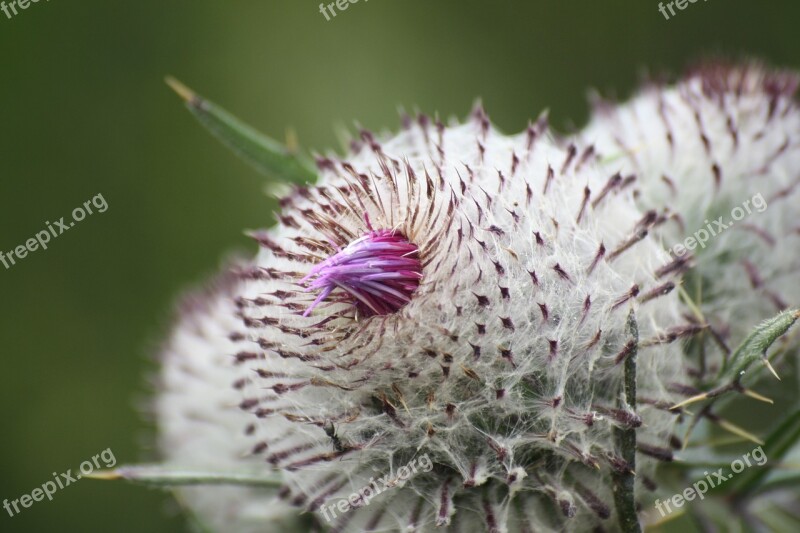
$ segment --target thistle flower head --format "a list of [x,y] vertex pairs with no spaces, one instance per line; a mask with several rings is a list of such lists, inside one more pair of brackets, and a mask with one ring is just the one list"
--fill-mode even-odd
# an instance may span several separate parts
[[[597,101],[589,126],[572,141],[592,148],[604,170],[634,176],[637,204],[644,210],[652,210],[663,222],[654,231],[676,259],[675,267],[686,271],[683,282],[686,298],[694,300],[686,311],[709,332],[696,338],[684,355],[684,366],[691,370],[673,385],[688,397],[682,405],[704,400],[730,388],[764,399],[745,387],[755,387],[755,373],[730,362],[752,341],[751,327],[763,332],[765,325],[791,318],[792,313],[783,311],[800,306],[800,225],[798,219],[800,200],[800,107],[796,99],[800,78],[796,72],[775,70],[756,62],[733,64],[715,62],[701,65],[672,85],[651,84],[622,105]],[[734,506],[723,505],[716,511],[704,508],[702,512],[727,518],[733,512],[749,514],[769,501],[773,513],[788,501],[797,502],[797,493],[749,490],[746,495],[737,494]],[[686,430],[716,424],[741,438],[759,440],[753,435],[720,417],[712,398],[689,419]],[[799,345],[796,334],[780,337],[781,353],[796,353]],[[777,376],[766,356],[771,342],[762,344],[756,357]],[[800,454],[800,446],[794,445],[793,456]]]
[[774,70],[755,62],[740,64],[704,63],[673,85],[652,84],[621,106],[598,100],[590,125],[579,135],[585,145],[591,144],[609,172],[635,175],[638,204],[645,210],[656,210],[666,221],[657,231],[669,249],[681,244],[681,258],[695,267],[691,274],[702,287],[703,301],[696,302],[718,337],[731,347],[742,341],[752,326],[800,302],[800,286],[795,281],[800,273],[800,225],[796,222],[800,200],[800,108],[795,98],[800,78],[795,72]]
[[[611,474],[631,470],[613,436],[618,428],[638,428],[642,453],[636,468],[638,482],[645,484],[657,458],[668,458],[672,424],[670,385],[681,373],[678,341],[695,331],[681,319],[675,288],[680,271],[651,234],[660,219],[636,208],[628,182],[613,174],[599,175],[589,152],[554,142],[543,119],[516,137],[498,133],[479,109],[468,122],[447,127],[422,116],[396,136],[380,139],[366,132],[348,157],[319,159],[320,183],[298,188],[281,201],[280,225],[255,235],[261,250],[250,266],[241,270],[231,302],[232,312],[216,309],[207,314],[207,327],[216,327],[218,312],[231,321],[224,376],[232,376],[242,412],[229,419],[243,424],[236,442],[250,442],[243,464],[257,465],[283,480],[283,487],[270,502],[297,514],[311,513],[334,530],[424,530],[435,525],[463,531],[549,529],[596,527],[614,516],[609,487]],[[626,404],[622,390],[624,363],[639,347],[639,405]],[[176,346],[168,364],[190,369],[205,355]],[[168,394],[185,395],[184,403],[199,409],[222,409],[173,384]],[[402,468],[425,456],[432,467],[404,477]],[[377,480],[387,481],[380,494],[367,499],[362,490]],[[355,493],[347,512],[330,513],[331,506]],[[164,451],[179,459],[185,448],[180,442]],[[246,530],[247,518],[238,516],[234,528]],[[631,328],[631,311],[638,326],[638,339]],[[179,426],[176,416],[163,423]]]

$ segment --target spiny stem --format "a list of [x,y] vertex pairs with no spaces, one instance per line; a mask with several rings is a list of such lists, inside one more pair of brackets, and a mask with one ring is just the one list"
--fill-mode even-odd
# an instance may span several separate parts
[[[625,472],[613,474],[615,503],[617,510],[620,528],[625,533],[641,533],[641,528],[636,511],[634,478],[636,465],[636,428],[615,428],[615,437],[617,446],[629,467]],[[619,402],[621,409],[636,409],[636,361],[639,342],[638,325],[632,309],[628,317],[628,323],[629,331],[634,342],[634,348],[624,362],[624,379],[623,383],[624,395],[624,401]]]

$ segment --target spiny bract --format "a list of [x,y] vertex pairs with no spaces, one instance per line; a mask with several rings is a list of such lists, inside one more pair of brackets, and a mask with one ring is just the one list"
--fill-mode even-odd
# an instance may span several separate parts
[[[614,440],[614,428],[638,428],[637,486],[651,488],[654,459],[669,459],[674,398],[667,388],[682,377],[680,340],[700,329],[681,317],[676,288],[686,264],[669,256],[650,231],[664,219],[636,208],[631,180],[597,170],[592,152],[553,141],[542,118],[516,137],[499,134],[479,108],[466,123],[446,126],[421,115],[396,136],[379,139],[366,131],[347,158],[319,158],[319,184],[296,189],[281,201],[278,226],[255,234],[261,250],[252,263],[236,268],[221,288],[184,314],[164,352],[162,388],[157,408],[163,454],[173,465],[272,472],[283,482],[280,491],[209,487],[179,490],[184,500],[206,523],[233,531],[278,531],[274,518],[312,513],[318,525],[336,531],[516,531],[587,530],[613,521],[611,474],[630,470]],[[409,245],[398,257],[415,258],[419,268],[380,263],[380,251],[371,257],[362,245],[378,233]],[[638,407],[625,405],[622,393],[623,362],[637,350]],[[401,271],[421,274],[389,297],[372,283]],[[338,267],[347,251],[357,250],[359,263],[343,276]],[[638,338],[630,331],[630,312],[639,328]],[[430,469],[409,467],[430,459]]]

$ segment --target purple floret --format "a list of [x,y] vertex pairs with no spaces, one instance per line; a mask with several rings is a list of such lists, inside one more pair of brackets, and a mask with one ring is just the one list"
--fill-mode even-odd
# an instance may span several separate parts
[[368,316],[390,314],[400,309],[409,302],[422,277],[422,269],[417,246],[409,241],[400,233],[392,230],[382,229],[371,231],[313,268],[302,281],[312,280],[307,289],[321,291],[315,300],[303,314],[307,316],[338,287],[354,298],[354,304]]

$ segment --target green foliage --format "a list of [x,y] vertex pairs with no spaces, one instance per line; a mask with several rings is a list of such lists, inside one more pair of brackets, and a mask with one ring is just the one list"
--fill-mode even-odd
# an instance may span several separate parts
[[315,183],[317,176],[313,164],[294,149],[286,146],[266,136],[212,102],[201,97],[175,79],[168,76],[166,83],[185,100],[187,108],[209,132],[259,172],[275,183],[289,183],[304,184]]

